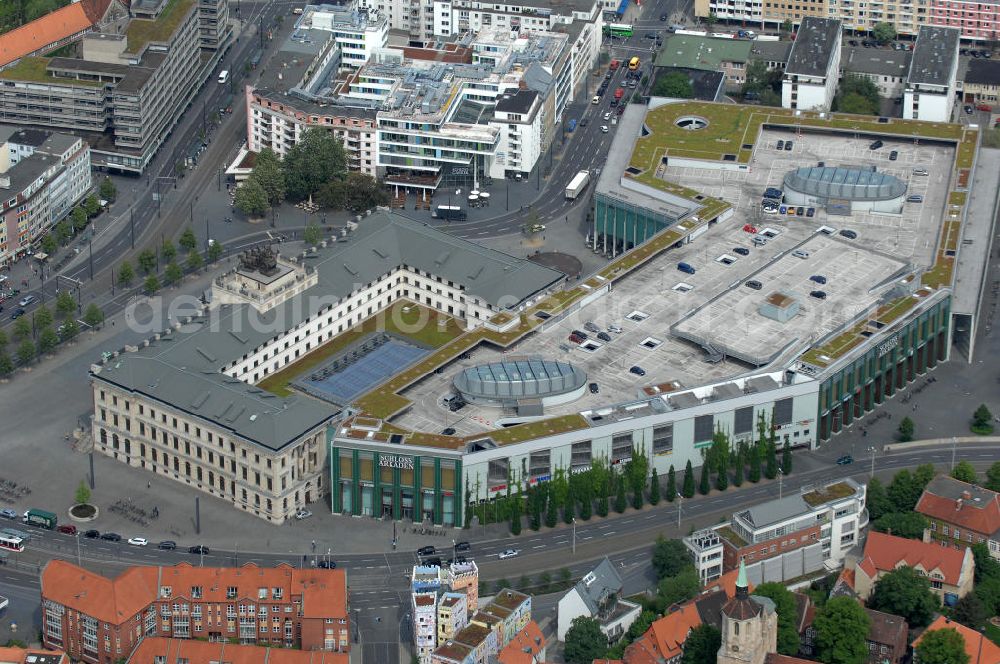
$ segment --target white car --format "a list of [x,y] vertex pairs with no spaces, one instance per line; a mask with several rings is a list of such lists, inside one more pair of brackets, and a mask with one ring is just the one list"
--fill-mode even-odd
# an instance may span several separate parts
[[501,552],[498,557],[502,560],[511,558],[519,556],[520,551],[517,549],[508,549]]
[[610,113],[612,112],[605,112],[602,117],[603,117],[604,120],[610,120],[612,114]]
[[129,545],[144,547],[148,545],[148,540],[144,537],[133,537],[126,540]]
[[313,516],[312,512],[308,510],[304,509],[296,512],[295,517],[297,520],[303,520]]
[[604,133],[608,133],[609,131],[609,127],[606,125],[602,125],[601,128],[601,132]]
[[927,169],[923,168],[916,168],[913,170],[913,174],[917,176],[927,176],[929,175],[929,171]]

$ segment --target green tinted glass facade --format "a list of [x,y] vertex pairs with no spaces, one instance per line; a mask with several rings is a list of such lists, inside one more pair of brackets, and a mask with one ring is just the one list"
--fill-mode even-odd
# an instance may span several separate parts
[[[614,251],[617,253],[639,245],[664,229],[676,223],[676,219],[657,214],[648,209],[627,204],[599,193],[595,195],[594,212],[594,235],[597,239],[597,248],[611,250],[615,241],[620,241],[622,249]],[[603,244],[606,240],[607,246]]]
[[862,355],[830,375],[821,385],[819,397],[820,440],[826,440],[877,407],[898,390],[947,358],[950,311],[950,296],[930,307]]

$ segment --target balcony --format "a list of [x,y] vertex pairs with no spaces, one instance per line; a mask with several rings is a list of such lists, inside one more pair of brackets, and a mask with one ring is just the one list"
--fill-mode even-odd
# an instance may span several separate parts
[[858,529],[863,530],[868,524],[870,519],[868,510],[865,507],[860,514],[858,524]]

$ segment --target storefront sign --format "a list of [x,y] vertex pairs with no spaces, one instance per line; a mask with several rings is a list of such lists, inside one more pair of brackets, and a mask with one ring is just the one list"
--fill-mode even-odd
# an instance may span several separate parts
[[878,347],[877,356],[880,358],[888,353],[894,349],[899,345],[899,336],[898,334],[886,341]]
[[496,492],[501,491],[506,489],[506,484],[503,484],[492,487],[490,487],[489,491],[492,492]]
[[625,457],[620,459],[612,461],[612,465],[626,464],[627,463],[631,461],[631,457]]
[[551,475],[547,474],[545,475],[537,476],[529,478],[528,485],[533,485],[543,483],[551,480]]
[[413,458],[411,457],[395,455],[380,455],[380,466],[387,468],[397,468],[407,470],[413,470],[414,466]]

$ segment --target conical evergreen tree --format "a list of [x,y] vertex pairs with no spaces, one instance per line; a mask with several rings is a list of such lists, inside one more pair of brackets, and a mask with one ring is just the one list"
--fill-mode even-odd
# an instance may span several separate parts
[[615,503],[615,510],[620,514],[625,512],[627,508],[627,503],[626,490],[624,478],[619,477],[616,481],[617,485],[617,491]]
[[745,454],[745,450],[742,444],[737,451],[734,467],[733,480],[732,484],[736,487],[740,487],[742,485],[744,478]]
[[676,473],[673,465],[671,465],[668,472],[667,487],[665,495],[667,501],[672,502],[675,500],[677,492],[676,487]]
[[759,446],[753,445],[747,450],[750,458],[750,467],[748,479],[753,483],[759,482],[761,478],[761,458],[759,452]]
[[710,476],[710,472],[707,464],[703,463],[701,467],[701,477],[699,487],[699,491],[702,495],[706,495],[711,491]]
[[692,465],[690,459],[687,463],[685,470],[685,474],[682,487],[682,494],[684,498],[690,498],[694,496],[695,492],[695,485]]
[[768,479],[773,479],[777,477],[778,471],[777,459],[775,442],[773,440],[769,440],[766,445],[766,456],[765,477]]
[[554,496],[549,492],[547,503],[547,508],[545,518],[545,526],[549,528],[553,528],[557,525],[558,519],[558,510]]
[[792,471],[792,451],[789,442],[786,441],[783,448],[782,465],[781,464],[783,475],[789,475]]
[[720,491],[725,491],[728,487],[728,472],[727,459],[723,456],[719,461],[718,473],[716,479],[716,488]]
[[654,506],[660,502],[661,498],[660,482],[655,466],[651,470],[650,484],[649,489],[649,503]]

